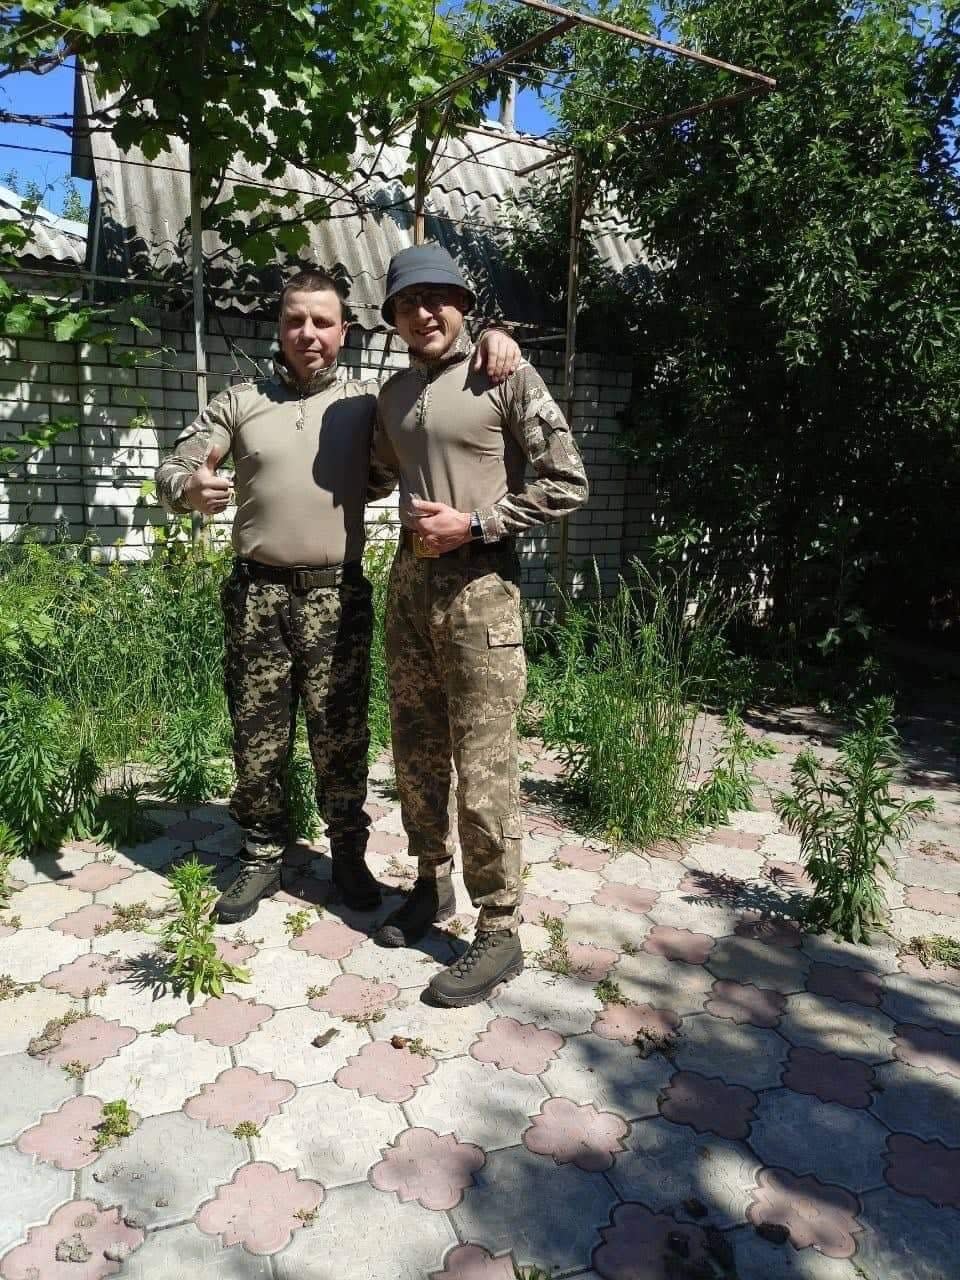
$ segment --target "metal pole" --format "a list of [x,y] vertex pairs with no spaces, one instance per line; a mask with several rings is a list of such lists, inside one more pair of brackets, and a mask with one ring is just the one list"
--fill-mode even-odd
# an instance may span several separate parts
[[[202,208],[199,176],[194,169],[191,154],[190,178],[191,208],[190,212],[191,258],[196,385],[198,408],[198,415],[204,411],[208,402],[208,392],[205,332],[204,270],[202,240]],[[191,521],[191,540],[195,544],[200,543],[203,527],[203,516],[198,512],[194,512]]]
[[416,168],[414,206],[414,244],[419,245],[424,242],[425,234],[424,210],[426,193],[428,159],[426,151],[426,141],[423,112],[418,112],[415,137],[416,141]]
[[[568,259],[567,308],[565,342],[564,391],[566,419],[572,430],[574,414],[576,339],[579,277],[580,236],[584,207],[582,190],[583,166],[581,152],[575,151],[573,161]],[[567,516],[560,520],[558,558],[558,584],[559,596],[558,615],[561,621],[565,613],[566,592],[568,583],[568,560],[569,526]]]

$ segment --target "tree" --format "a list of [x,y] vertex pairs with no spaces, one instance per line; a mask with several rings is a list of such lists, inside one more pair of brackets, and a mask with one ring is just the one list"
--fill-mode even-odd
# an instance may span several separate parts
[[88,215],[88,207],[79,193],[74,183],[71,181],[66,184],[62,207],[62,215],[65,219],[82,222],[86,222]]
[[[960,589],[954,497],[960,474],[960,256],[957,119],[960,82],[960,3],[926,7],[899,0],[678,0],[661,15],[666,37],[778,77],[777,92],[733,109],[715,111],[671,129],[604,138],[625,125],[740,88],[729,76],[690,62],[636,55],[636,48],[591,31],[578,36],[576,89],[563,94],[558,115],[565,134],[584,149],[587,177],[615,198],[660,269],[633,289],[629,318],[638,364],[631,441],[639,457],[653,462],[669,503],[668,530],[680,543],[698,539],[703,568],[728,582],[772,597],[775,621],[831,646],[861,627],[865,603],[879,617],[929,616],[931,596]],[[647,8],[628,2],[611,11],[616,22],[653,29]]]

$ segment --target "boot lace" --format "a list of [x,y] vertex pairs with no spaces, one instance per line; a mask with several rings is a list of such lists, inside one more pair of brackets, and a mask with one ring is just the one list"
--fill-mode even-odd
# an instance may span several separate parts
[[486,950],[497,943],[498,934],[492,931],[484,931],[477,934],[467,951],[458,959],[452,967],[452,971],[459,976],[466,976],[477,964]]

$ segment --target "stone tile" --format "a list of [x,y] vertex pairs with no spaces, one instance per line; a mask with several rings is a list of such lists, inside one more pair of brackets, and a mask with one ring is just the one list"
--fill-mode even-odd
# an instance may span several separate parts
[[597,873],[585,871],[572,867],[556,867],[549,863],[533,863],[533,871],[526,885],[531,893],[571,904],[589,902],[603,883]]
[[173,1034],[156,1037],[145,1033],[117,1054],[87,1073],[84,1088],[107,1100],[125,1097],[132,1110],[145,1117],[180,1109],[187,1098],[231,1065],[228,1050],[202,1041],[195,1042]]
[[953,917],[915,910],[907,907],[892,910],[890,914],[890,931],[898,940],[907,941],[913,937],[934,934],[941,934],[956,940],[960,940],[960,917]]
[[854,1260],[827,1257],[811,1247],[798,1251],[789,1244],[779,1245],[763,1239],[751,1225],[729,1232],[727,1237],[734,1251],[739,1275],[746,1279],[755,1277],[759,1280],[864,1280],[864,1274],[883,1280],[895,1280],[890,1273],[857,1273],[854,1269],[854,1261],[859,1261],[863,1236]]
[[648,858],[641,854],[630,852],[622,852],[611,857],[601,872],[602,878],[608,881],[635,884],[658,892],[669,891],[677,889],[686,872],[681,863],[657,858]]
[[246,1122],[262,1127],[270,1117],[278,1115],[282,1105],[295,1096],[296,1090],[292,1082],[278,1079],[270,1073],[262,1074],[245,1067],[231,1067],[221,1073],[213,1083],[204,1084],[198,1095],[185,1100],[183,1111],[192,1118],[202,1121],[209,1127],[222,1127],[232,1132],[239,1124]]
[[767,1223],[785,1226],[789,1232],[790,1241],[796,1249],[803,1250],[812,1247],[828,1257],[849,1258],[853,1256],[863,1227],[856,1215],[859,1207],[857,1199],[845,1188],[826,1184],[814,1177],[799,1177],[786,1170],[766,1168],[760,1172],[747,1214],[748,1221],[755,1227]]
[[811,967],[806,982],[806,988],[809,992],[843,1001],[875,1007],[880,1006],[883,986],[880,976],[867,970],[857,970],[849,966],[814,963]]
[[28,929],[44,928],[69,913],[91,903],[92,899],[89,895],[68,889],[66,881],[40,883],[19,890],[11,905],[11,910],[22,918]]
[[955,1273],[957,1260],[957,1241],[960,1237],[960,1213],[952,1209],[938,1209],[925,1200],[900,1195],[888,1187],[868,1194],[862,1198],[861,1220],[867,1228],[860,1239],[857,1260],[869,1276],[885,1280],[943,1280]]
[[822,1101],[836,1103],[853,1108],[868,1108],[873,1097],[872,1091],[875,1075],[874,1069],[864,1063],[803,1047],[791,1047],[782,1078],[783,1085],[796,1092],[817,1097]]
[[777,1032],[700,1013],[684,1018],[671,1057],[678,1068],[719,1077],[732,1084],[739,1084],[754,1090],[763,1089],[779,1084],[781,1072],[789,1047]]
[[11,876],[22,885],[40,885],[64,879],[74,870],[78,870],[94,857],[94,853],[78,850],[74,852],[65,848],[57,854],[39,854],[29,858],[21,857],[14,859],[10,872]]
[[727,825],[736,830],[767,836],[779,830],[779,818],[773,813],[750,810],[737,810],[730,813]]
[[[75,907],[51,924],[52,931],[80,940],[90,940],[112,922],[113,916],[111,908],[103,904],[91,904]],[[73,894],[70,898],[75,905],[78,895]]]
[[895,974],[885,979],[881,1008],[897,1022],[936,1028],[951,1034],[960,1034],[960,971],[953,969],[952,973],[957,974],[957,984],[950,981],[938,981],[933,975],[906,973]]
[[54,1111],[75,1094],[76,1085],[65,1073],[48,1067],[26,1054],[9,1054],[0,1064],[0,1072],[4,1101],[0,1114],[0,1143],[6,1143],[17,1137],[23,1130],[39,1122],[43,1114]]
[[409,1039],[422,1039],[435,1059],[439,1060],[453,1056],[466,1054],[495,1014],[487,1002],[460,1009],[445,1009],[428,1004],[412,992],[401,993],[397,1003],[385,1009],[383,1019],[377,1022],[374,1028],[378,1039],[390,1039],[394,1034]]
[[898,1024],[895,1029],[893,1054],[897,1059],[914,1067],[939,1075],[947,1075],[960,1079],[960,1036],[947,1035],[937,1029],[916,1027],[906,1024]]
[[533,1076],[543,1072],[562,1046],[563,1038],[557,1033],[533,1023],[521,1023],[512,1018],[500,1017],[492,1020],[470,1049],[470,1056],[480,1063],[491,1064],[500,1070],[511,1070],[522,1075]]
[[63,965],[42,979],[42,986],[79,999],[89,997],[103,986],[108,986],[120,980],[121,976],[117,971],[117,962],[97,953],[83,954],[68,965]]
[[801,843],[799,837],[789,833],[775,832],[763,836],[761,848],[766,858],[795,862],[799,864],[801,853]]
[[384,1150],[383,1157],[370,1171],[369,1182],[379,1190],[395,1194],[402,1203],[416,1201],[424,1207],[438,1212],[450,1210],[460,1203],[466,1190],[473,1185],[474,1174],[485,1162],[484,1152],[475,1145],[461,1142],[451,1133],[439,1135],[427,1128],[409,1128],[398,1136],[394,1144]]
[[[122,1221],[120,1209],[115,1206],[103,1211],[96,1202],[75,1200],[61,1206],[46,1224],[33,1226],[25,1243],[14,1250],[0,1264],[1,1273],[10,1280],[31,1280],[35,1277],[59,1277],[77,1274],[79,1280],[97,1280],[115,1274],[117,1264],[104,1256],[106,1250],[118,1245],[126,1252],[138,1249],[144,1238],[143,1229],[129,1227]],[[58,1253],[63,1242],[80,1252],[80,1258],[59,1260]],[[82,1266],[82,1272],[75,1271],[78,1265]]]
[[[60,1017],[76,1007],[65,995],[39,987],[0,1005],[0,1055],[25,1053],[31,1040],[40,1033],[47,1021]],[[0,1061],[0,1071],[4,1067]]]
[[205,1041],[218,1046],[234,1046],[240,1044],[249,1035],[260,1028],[274,1016],[274,1011],[269,1005],[257,1003],[254,999],[242,998],[230,991],[222,996],[210,997],[177,1022],[176,1030],[181,1036],[190,1037],[199,1042]]
[[95,1142],[103,1111],[102,1099],[88,1094],[69,1098],[57,1111],[46,1114],[38,1124],[26,1130],[17,1140],[16,1147],[21,1153],[33,1156],[60,1169],[74,1170],[92,1163],[98,1158]]
[[[558,1166],[519,1147],[491,1154],[483,1168],[475,1174],[475,1185],[451,1214],[461,1238],[479,1244],[495,1255],[510,1250],[520,1266],[536,1265],[548,1271],[571,1271],[589,1266],[599,1224],[606,1222],[615,1198],[604,1178],[583,1172],[571,1164]],[[577,1205],[576,1213],[570,1213],[570,1205]]]
[[260,948],[288,946],[291,937],[286,926],[286,919],[292,910],[288,904],[269,899],[260,903],[255,915],[249,920],[233,925],[217,925],[217,935],[232,941],[236,940],[238,933]]
[[405,1103],[426,1083],[427,1077],[436,1069],[436,1062],[428,1053],[418,1052],[385,1039],[366,1044],[341,1067],[334,1076],[335,1083],[344,1090],[354,1090],[362,1097],[374,1096],[385,1102]]
[[590,872],[598,872],[603,870],[609,862],[610,855],[607,851],[593,848],[580,844],[563,844],[556,849],[555,860],[563,865]]
[[657,1113],[658,1097],[675,1069],[659,1054],[642,1060],[633,1045],[624,1045],[617,1041],[587,1034],[569,1038],[542,1076],[542,1082],[553,1096],[567,1098],[578,1103],[593,1103],[599,1110],[615,1112],[630,1121]]
[[682,1201],[692,1197],[699,1199],[708,1209],[711,1223],[724,1227],[743,1220],[760,1163],[745,1145],[709,1135],[698,1135],[689,1127],[673,1125],[660,1117],[634,1123],[624,1151],[607,1176],[623,1199],[640,1202],[656,1212],[672,1212],[683,1218]]
[[[288,1079],[298,1086],[322,1083],[332,1079],[348,1058],[370,1041],[366,1031],[351,1024],[333,1024],[328,1016],[318,1014],[307,1008],[279,1010],[266,1024],[236,1047],[234,1051],[238,1065],[247,1065],[260,1072],[271,1072],[279,1078]],[[314,1038],[331,1030],[337,1033],[319,1048],[313,1045]]]
[[764,856],[757,851],[735,850],[722,845],[707,843],[693,845],[685,861],[688,865],[707,872],[730,875],[745,880],[758,878],[762,871]]
[[120,1204],[125,1214],[135,1214],[148,1227],[163,1227],[193,1216],[201,1202],[211,1197],[218,1185],[228,1182],[246,1159],[245,1145],[221,1129],[209,1129],[180,1112],[148,1117],[118,1149],[104,1154],[97,1164],[78,1173],[81,1194],[105,1204]]
[[408,1120],[398,1106],[370,1098],[355,1098],[350,1105],[349,1123],[337,1126],[336,1141],[331,1141],[330,1128],[331,1118],[343,1114],[344,1092],[332,1082],[300,1089],[264,1126],[260,1135],[252,1140],[256,1159],[269,1161],[279,1168],[296,1168],[302,1175],[318,1182],[328,1189],[365,1180],[369,1170],[381,1157],[382,1152],[408,1125]]
[[810,966],[809,960],[799,949],[774,947],[757,940],[736,936],[723,939],[714,949],[706,965],[717,978],[750,983],[761,988],[774,990],[786,994],[803,990]]
[[431,1272],[429,1280],[513,1280],[516,1274],[510,1254],[495,1257],[481,1246],[469,1244],[456,1247],[445,1257],[443,1270]]
[[262,1280],[272,1280],[269,1258],[251,1254],[240,1246],[224,1249],[219,1239],[204,1235],[192,1223],[148,1235],[145,1243],[124,1264],[123,1272],[124,1280],[201,1280]]
[[743,1086],[729,1084],[718,1078],[682,1070],[673,1075],[660,1100],[660,1114],[675,1124],[688,1125],[699,1133],[710,1132],[727,1139],[742,1140],[749,1136],[754,1112],[758,1102],[757,1095]]
[[38,930],[22,928],[0,940],[0,973],[5,973],[18,982],[38,982],[47,974],[62,965],[70,963],[90,949],[84,939],[62,934],[49,929]]
[[625,1045],[634,1045],[641,1034],[651,1032],[658,1036],[672,1037],[681,1023],[679,1016],[672,1010],[654,1007],[647,1004],[607,1005],[593,1023],[592,1030],[597,1036],[617,1041]]
[[650,919],[658,926],[704,933],[716,939],[732,933],[738,917],[738,909],[729,903],[691,898],[688,892],[678,890],[661,894],[657,902],[649,911]]
[[951,1147],[960,1148],[960,1081],[947,1074],[936,1075],[914,1069],[899,1062],[884,1063],[875,1070],[877,1088],[871,1110],[883,1123],[896,1132],[907,1133],[925,1139],[939,1139]]
[[948,1147],[937,1139],[926,1141],[909,1134],[895,1133],[888,1137],[884,1175],[886,1182],[901,1194],[925,1198],[937,1207],[960,1210],[960,1148]]
[[867,970],[881,975],[897,973],[899,966],[898,943],[878,933],[873,936],[869,947],[849,943],[839,940],[828,934],[818,935],[810,934],[804,936],[802,949],[813,961],[837,965],[848,965],[856,969]]
[[165,835],[158,835],[154,839],[135,845],[124,845],[118,846],[120,852],[126,855],[132,862],[149,869],[158,870],[176,858],[188,853],[191,847],[189,842],[173,839]]
[[97,894],[97,904],[111,907],[127,906],[144,901],[151,909],[162,910],[168,907],[171,901],[171,891],[166,878],[151,871],[140,871]]
[[[342,961],[343,970],[366,978],[390,982],[402,990],[425,988],[433,974],[453,960],[454,952],[445,936],[438,932],[433,932],[412,948],[381,948],[370,942],[356,950]],[[462,944],[458,949],[466,949]]]
[[791,1043],[823,1051],[827,1048],[841,1056],[869,1063],[879,1062],[891,1057],[893,1048],[893,1022],[886,1015],[877,1010],[839,1003],[828,998],[809,994],[788,996],[786,1010],[779,1026],[780,1034]]
[[586,985],[569,977],[555,976],[543,971],[528,968],[519,977],[503,987],[489,1002],[496,1014],[514,1018],[520,1022],[534,1022],[563,1036],[571,1035],[588,1030],[601,1007],[601,1002]]
[[224,1248],[240,1244],[247,1252],[257,1255],[273,1254],[286,1246],[294,1236],[305,1229],[304,1215],[313,1215],[320,1207],[325,1195],[324,1188],[309,1180],[300,1180],[294,1170],[280,1170],[267,1162],[252,1162],[241,1167],[230,1182],[218,1187],[215,1196],[201,1206],[194,1219],[198,1228],[206,1234],[218,1237]]
[[624,948],[638,948],[653,927],[651,922],[646,916],[624,911],[614,911],[594,903],[573,905],[563,917],[567,937],[581,942],[590,943],[623,952]]
[[118,1021],[141,1032],[152,1030],[159,1023],[174,1023],[190,1013],[191,1008],[185,996],[175,995],[168,989],[143,986],[142,982],[128,973],[124,977],[124,968],[118,967],[114,974],[115,981],[102,996],[92,996],[91,1010],[102,1017]]
[[901,857],[896,860],[896,874],[898,879],[908,886],[919,886],[948,893],[957,892],[960,885],[960,862],[950,861],[937,861],[932,859],[917,857]]
[[758,987],[751,983],[743,983],[717,979],[713,984],[710,995],[705,1004],[705,1010],[714,1017],[728,1019],[737,1023],[748,1023],[760,1027],[777,1027],[786,1004],[786,997],[777,991]]
[[[71,1198],[73,1186],[72,1173],[22,1154],[12,1146],[0,1148],[0,1255],[25,1237],[29,1228],[45,1222],[57,1207]],[[0,1265],[0,1274],[8,1275],[9,1254]]]
[[647,937],[642,949],[650,955],[692,965],[701,965],[705,963],[716,943],[715,938],[709,934],[697,933],[687,929],[678,929],[667,926],[656,926]]
[[332,1280],[337,1277],[371,1280],[419,1280],[441,1266],[443,1255],[458,1242],[446,1215],[428,1210],[414,1201],[405,1204],[363,1182],[353,1186],[336,1188],[327,1194],[314,1226],[297,1233],[290,1246],[274,1258],[277,1280]]
[[668,1007],[681,1016],[701,1011],[714,980],[705,969],[641,952],[637,955],[622,957],[611,976],[620,986],[626,999],[639,1004],[648,1004],[654,1007]]
[[882,1157],[888,1132],[868,1113],[784,1089],[770,1091],[761,1095],[750,1140],[753,1150],[766,1165],[789,1170],[797,1175],[813,1175],[822,1182],[840,1185],[854,1191],[863,1191],[880,1185],[882,1180]]
[[536,1154],[552,1159],[557,1165],[572,1164],[585,1171],[596,1172],[608,1169],[613,1163],[616,1154],[623,1150],[622,1140],[629,1131],[629,1123],[613,1113],[602,1111],[591,1103],[577,1104],[566,1098],[558,1097],[546,1101],[523,1135],[524,1146]]
[[[710,1262],[705,1233],[699,1225],[681,1225],[670,1215],[653,1213],[642,1205],[633,1203],[615,1206],[610,1224],[600,1227],[601,1242],[593,1257],[601,1275],[616,1278],[643,1275],[644,1280],[667,1280],[679,1271],[666,1260],[678,1257],[671,1248],[671,1239],[683,1238],[685,1245],[685,1271],[689,1268],[688,1275],[717,1275]],[[637,1271],[638,1261],[643,1270]]]
[[61,882],[66,887],[84,893],[99,893],[117,884],[133,874],[131,868],[115,863],[108,863],[104,861],[91,861]]
[[496,1067],[467,1057],[440,1062],[428,1078],[426,1085],[404,1104],[411,1124],[442,1134],[452,1132],[462,1142],[474,1144],[488,1151],[518,1145],[522,1134],[549,1094],[537,1077],[523,1076],[511,1071],[498,1071]]
[[277,1009],[299,1006],[307,1002],[307,989],[314,986],[326,986],[342,975],[339,966],[335,961],[285,948],[268,948],[243,964],[250,974],[250,982],[236,986],[237,995]]

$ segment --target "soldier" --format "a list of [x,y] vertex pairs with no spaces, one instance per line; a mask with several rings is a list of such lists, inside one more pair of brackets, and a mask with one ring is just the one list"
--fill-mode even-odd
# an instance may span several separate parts
[[[536,371],[526,361],[499,387],[477,367],[463,321],[475,301],[453,259],[438,245],[424,245],[398,252],[390,263],[383,314],[410,347],[412,368],[389,379],[379,394],[374,446],[375,470],[399,474],[403,530],[388,589],[386,636],[394,758],[403,822],[419,870],[415,886],[403,905],[386,919],[375,937],[383,946],[409,945],[456,910],[447,840],[451,755],[456,766],[458,823],[465,884],[480,912],[475,940],[464,955],[430,981],[428,994],[436,1003],[454,1008],[478,1002],[524,967],[517,930],[522,868],[522,844],[516,716],[526,685],[515,535],[576,510],[588,497],[584,467],[566,421]],[[524,483],[527,462],[534,476]]]
[[[377,383],[339,379],[337,361],[349,324],[342,283],[323,271],[311,268],[292,276],[280,295],[279,353],[272,378],[231,387],[217,397],[182,434],[156,474],[158,496],[173,513],[221,514],[236,493],[237,509],[231,532],[236,561],[221,594],[225,623],[225,673],[237,778],[229,812],[244,830],[240,870],[216,904],[220,921],[236,922],[252,916],[261,897],[280,886],[280,861],[288,836],[283,782],[295,732],[298,703],[302,701],[317,785],[317,801],[330,840],[333,882],[348,907],[369,910],[381,903],[380,887],[364,861],[370,819],[365,809],[367,781],[369,664],[372,618],[371,588],[362,568],[365,500],[389,493],[395,481],[368,480]],[[484,334],[486,369],[494,380],[515,368],[520,352],[507,334]],[[233,486],[216,468],[232,452],[235,470]]]

